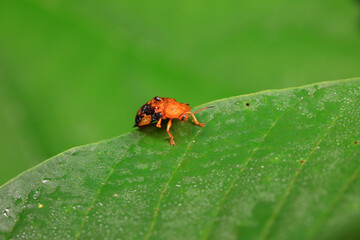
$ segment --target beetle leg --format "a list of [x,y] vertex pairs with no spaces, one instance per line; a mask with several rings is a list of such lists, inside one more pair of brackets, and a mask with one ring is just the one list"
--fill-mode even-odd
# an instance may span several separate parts
[[201,127],[203,127],[207,124],[203,123],[198,122],[198,121],[195,116],[194,113],[190,112],[187,112],[187,114],[189,114],[193,117],[195,124]]
[[169,130],[170,130],[171,124],[172,119],[169,119],[167,126],[167,133],[169,134],[170,138],[170,143],[171,145],[175,145],[175,143],[173,139],[173,137]]
[[159,119],[156,125],[156,127],[161,128],[161,120],[163,119]]

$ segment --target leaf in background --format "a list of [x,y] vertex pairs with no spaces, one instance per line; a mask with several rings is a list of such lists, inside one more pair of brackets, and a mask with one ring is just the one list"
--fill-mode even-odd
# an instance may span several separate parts
[[166,131],[153,126],[105,141],[71,149],[48,160],[36,167],[25,172],[0,188],[0,234],[3,238],[48,239],[142,239],[312,239],[332,239],[359,236],[358,223],[360,219],[360,180],[358,176],[360,169],[360,79],[352,79],[278,91],[269,91],[215,101],[207,104],[217,107],[200,113],[198,119],[208,124],[204,129],[187,122],[176,122],[172,128],[176,143],[172,148],[169,143]]

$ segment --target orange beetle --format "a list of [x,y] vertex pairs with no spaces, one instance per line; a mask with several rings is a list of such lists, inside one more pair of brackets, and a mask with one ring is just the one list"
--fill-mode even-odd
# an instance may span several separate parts
[[134,127],[141,127],[153,123],[157,121],[156,127],[161,128],[161,121],[164,119],[169,119],[167,126],[167,132],[170,137],[170,144],[173,145],[175,144],[173,137],[169,130],[170,130],[172,119],[178,119],[182,121],[187,121],[188,117],[192,116],[196,125],[203,127],[205,126],[205,123],[198,122],[194,114],[208,108],[212,108],[214,106],[205,107],[201,109],[194,113],[192,113],[189,104],[177,102],[174,98],[155,97],[145,104],[139,109],[135,118],[135,123]]

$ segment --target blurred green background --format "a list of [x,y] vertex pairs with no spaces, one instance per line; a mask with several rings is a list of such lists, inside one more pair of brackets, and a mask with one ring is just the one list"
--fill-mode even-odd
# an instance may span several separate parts
[[0,4],[0,185],[21,172],[54,155],[72,147],[105,139],[131,131],[136,112],[141,105],[156,95],[171,97],[194,106],[216,99],[269,89],[299,86],[315,82],[360,76],[360,44],[359,3],[354,0],[287,1],[283,0],[227,1],[115,1],[3,0]]

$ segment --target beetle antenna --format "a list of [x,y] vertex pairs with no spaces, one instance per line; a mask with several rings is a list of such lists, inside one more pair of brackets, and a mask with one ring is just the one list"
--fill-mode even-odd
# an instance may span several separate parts
[[209,107],[205,107],[200,109],[193,114],[195,114],[199,112],[208,108],[213,108],[216,106],[207,106]]

